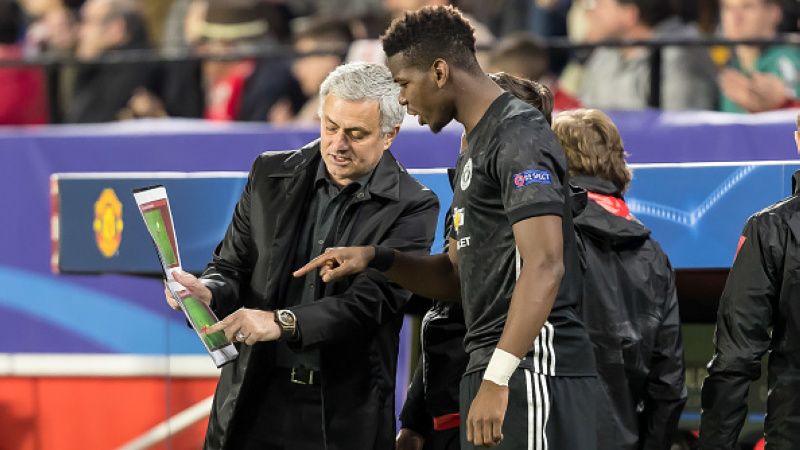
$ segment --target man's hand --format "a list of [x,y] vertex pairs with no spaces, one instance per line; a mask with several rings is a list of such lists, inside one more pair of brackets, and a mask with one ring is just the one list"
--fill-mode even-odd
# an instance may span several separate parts
[[[208,305],[211,303],[212,295],[211,291],[196,277],[189,273],[177,270],[173,270],[172,274],[175,280],[190,292],[194,297]],[[169,289],[165,287],[164,291],[167,302],[172,309],[176,310],[180,310],[180,305],[177,300],[173,298]]]
[[744,109],[749,109],[755,102],[751,79],[737,70],[731,68],[727,68],[720,71],[719,81],[720,87],[724,95],[731,99],[735,103]]
[[267,311],[252,309],[241,308],[214,325],[203,330],[207,335],[219,331],[223,331],[228,340],[242,342],[248,345],[252,345],[260,341],[274,341],[280,338],[281,334],[281,329],[275,321],[273,311]]
[[500,386],[488,380],[483,380],[477,393],[470,407],[467,420],[467,440],[477,446],[485,446],[492,447],[498,445],[503,438],[502,427],[508,403],[509,390],[507,386]]
[[402,428],[396,438],[396,445],[395,450],[422,450],[424,443],[424,437],[415,431],[407,428]]
[[769,73],[758,73],[753,74],[753,89],[759,101],[754,112],[770,111],[779,109],[788,103],[791,99],[789,91],[784,81],[776,75]]
[[365,247],[340,247],[330,248],[293,273],[293,277],[300,277],[305,275],[315,269],[320,269],[320,276],[323,282],[331,282],[350,275],[360,273],[367,269],[368,265],[375,255],[375,249],[370,246]]
[[775,75],[767,73],[755,73],[749,77],[733,69],[728,68],[722,71],[719,80],[722,92],[739,106],[749,112],[761,112],[779,109],[790,100],[789,94],[783,81]]

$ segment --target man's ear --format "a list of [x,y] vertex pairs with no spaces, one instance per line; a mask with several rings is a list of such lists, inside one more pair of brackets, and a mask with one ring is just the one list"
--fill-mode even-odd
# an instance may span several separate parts
[[436,84],[439,89],[443,88],[449,79],[449,66],[446,61],[440,58],[436,58],[431,67],[431,75],[435,84]]
[[384,150],[388,150],[399,132],[400,128],[400,124],[396,124],[390,131],[384,135]]

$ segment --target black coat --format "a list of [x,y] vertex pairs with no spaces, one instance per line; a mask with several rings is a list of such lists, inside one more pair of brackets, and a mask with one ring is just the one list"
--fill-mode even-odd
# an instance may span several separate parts
[[[157,63],[129,63],[120,62],[112,64],[86,64],[81,66],[77,72],[73,88],[73,92],[65,116],[65,123],[98,123],[118,120],[118,113],[126,107],[134,92],[139,88],[144,88],[158,95],[160,88],[161,69]],[[113,50],[123,51],[141,49],[143,45],[129,44]]]
[[764,427],[767,450],[800,449],[800,322],[800,200],[797,188],[800,172],[794,174],[794,195],[768,207],[750,217],[745,225],[738,252],[728,277],[718,308],[714,355],[708,367],[709,373],[702,387],[702,410],[699,445],[701,449],[733,449],[747,415],[747,400],[750,383],[760,378],[762,357],[769,351],[767,384],[768,388],[767,411]]
[[584,210],[574,221],[585,271],[581,315],[594,347],[599,377],[603,391],[599,402],[598,447],[605,450],[622,449],[669,449],[672,435],[677,428],[679,418],[687,397],[685,383],[683,353],[674,273],[667,257],[658,244],[650,236],[650,231],[632,217],[628,218],[609,212],[594,199],[592,193],[604,195],[610,204],[622,207],[624,203],[616,187],[610,182],[590,177],[576,176],[570,182],[589,191],[589,199]]
[[[324,295],[315,303],[291,307],[296,316],[301,337],[296,348],[319,350],[325,437],[327,450],[371,449],[382,450],[392,448],[395,434],[394,397],[396,362],[403,308],[411,294],[388,282],[384,275],[374,270],[368,271],[325,286]],[[226,234],[203,277],[213,294],[212,307],[221,318],[242,307],[272,310],[282,307],[292,271],[301,265],[293,262],[298,232],[309,202],[320,156],[319,143],[315,141],[296,152],[261,154],[255,162]],[[438,215],[437,197],[407,173],[387,150],[378,164],[365,194],[344,210],[341,221],[335,225],[335,246],[382,245],[409,252],[427,253],[431,245]],[[263,389],[258,383],[266,377],[274,363],[275,343],[260,343],[253,346],[239,346],[240,356],[235,362],[224,367],[217,387],[205,443],[206,449],[237,448],[237,438],[247,433],[248,419],[255,417]]]
[[[466,331],[463,310],[460,303],[438,301],[434,300],[431,308],[427,311],[422,320],[420,338],[421,348],[420,357],[408,391],[400,416],[401,426],[415,431],[428,438],[433,431],[433,418],[448,414],[459,413],[459,383],[466,369],[469,357],[464,348],[463,342]],[[449,236],[452,225],[452,207],[445,215],[444,236]],[[448,176],[452,188],[456,169],[448,169]],[[449,245],[446,240],[443,250],[446,254]]]

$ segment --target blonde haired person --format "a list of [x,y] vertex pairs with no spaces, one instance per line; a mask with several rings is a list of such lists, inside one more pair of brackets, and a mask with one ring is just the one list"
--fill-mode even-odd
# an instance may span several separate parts
[[602,391],[598,411],[598,447],[605,450],[646,448],[651,449],[669,449],[686,397],[682,343],[674,274],[667,256],[656,241],[650,237],[650,231],[631,214],[623,196],[631,182],[632,174],[625,160],[625,150],[618,130],[607,114],[595,109],[580,109],[559,114],[554,121],[553,128],[566,154],[572,184],[588,190],[587,208],[574,220],[585,273],[580,313],[593,344]]

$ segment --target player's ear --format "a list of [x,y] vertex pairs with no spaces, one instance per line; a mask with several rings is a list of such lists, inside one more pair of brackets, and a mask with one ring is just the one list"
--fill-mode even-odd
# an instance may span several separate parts
[[431,73],[434,82],[440,89],[444,87],[447,82],[449,78],[449,67],[446,61],[440,58],[436,58],[431,67]]

